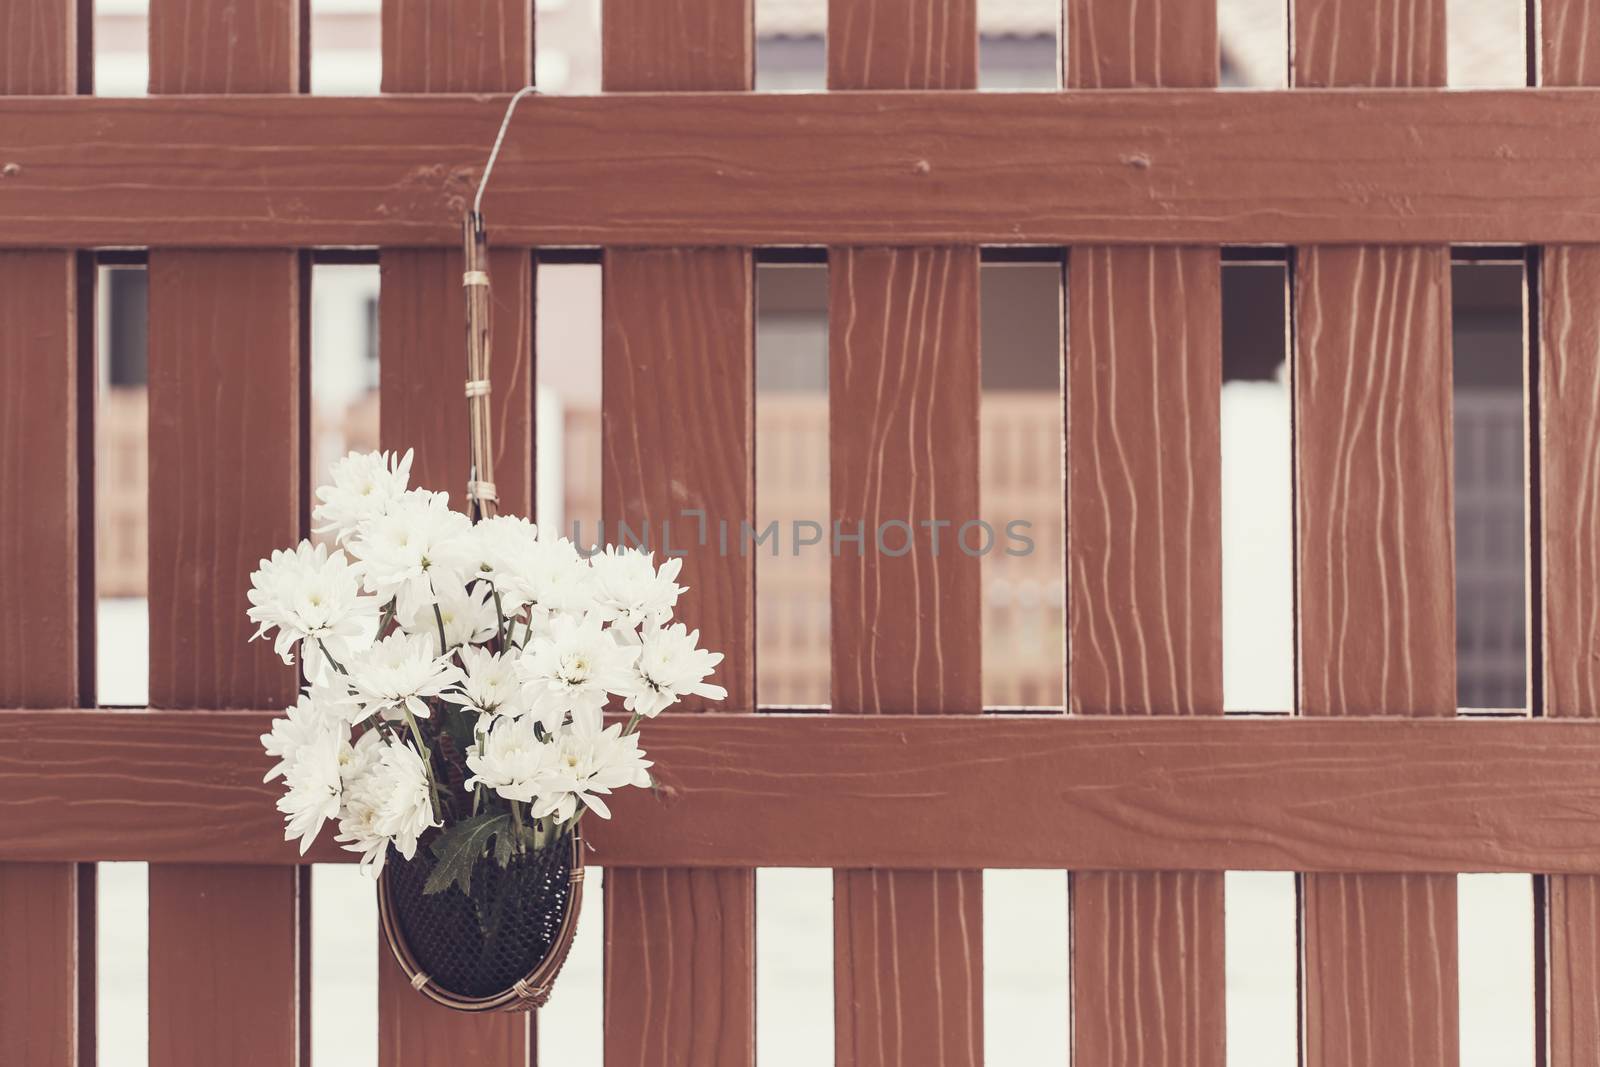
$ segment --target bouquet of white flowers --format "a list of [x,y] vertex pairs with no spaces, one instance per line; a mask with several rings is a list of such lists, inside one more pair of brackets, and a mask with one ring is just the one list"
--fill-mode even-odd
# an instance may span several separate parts
[[[282,779],[286,840],[299,840],[302,855],[328,821],[337,824],[337,839],[410,910],[447,909],[439,951],[458,957],[454,993],[480,997],[530,961],[511,959],[498,977],[477,972],[510,941],[530,941],[522,956],[549,954],[557,939],[549,904],[536,899],[582,874],[576,827],[587,811],[609,819],[606,794],[652,782],[636,728],[688,694],[722,700],[726,691],[706,681],[723,656],[697,648],[698,633],[670,620],[683,587],[675,583],[683,560],[612,548],[590,554],[516,516],[471,520],[448,506],[447,494],[409,487],[409,454],[351,454],[334,466],[331,485],[317,489],[316,531],[332,535],[335,549],[305,541],[264,561],[252,577],[249,616],[287,664],[298,654],[306,682],[303,693],[261,740],[276,763],[265,777]],[[543,934],[517,933],[517,914],[541,909],[531,921]],[[626,724],[602,719],[608,704],[632,713]],[[414,951],[419,936],[403,913],[398,920]],[[443,982],[450,965],[419,962]]]

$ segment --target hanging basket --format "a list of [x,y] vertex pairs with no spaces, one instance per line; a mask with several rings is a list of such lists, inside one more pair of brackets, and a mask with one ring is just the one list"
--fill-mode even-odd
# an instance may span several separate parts
[[503,869],[490,858],[482,859],[474,871],[470,896],[454,885],[434,895],[422,892],[435,861],[425,846],[409,862],[394,856],[385,866],[378,885],[380,923],[385,941],[413,988],[447,1008],[470,1012],[529,1011],[543,1006],[571,947],[581,902],[584,875],[581,830],[577,829],[549,847],[514,857]]

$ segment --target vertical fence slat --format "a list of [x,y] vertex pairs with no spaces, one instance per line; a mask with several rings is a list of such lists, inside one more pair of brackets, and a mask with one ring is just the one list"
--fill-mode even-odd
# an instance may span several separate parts
[[[1542,647],[1539,651],[1542,714],[1563,717],[1600,715],[1600,559],[1594,547],[1600,543],[1600,305],[1600,245],[1543,248],[1539,272],[1538,412],[1541,561]],[[1550,1067],[1580,1067],[1600,1059],[1600,876],[1552,876],[1546,880],[1547,966],[1546,1048]],[[1600,86],[1600,4],[1592,0],[1545,0],[1541,7],[1540,86]]]
[[[273,548],[294,542],[301,530],[302,277],[299,254],[292,251],[229,252],[153,250],[149,258],[149,523],[150,703],[157,707],[273,707],[293,701],[297,676],[261,642],[250,643],[245,594],[249,572]],[[152,1064],[280,1064],[297,1063],[300,1047],[300,876],[294,866],[228,867],[153,865],[149,875],[150,1056]],[[294,92],[299,87],[300,6],[296,0],[266,0],[224,7],[155,0],[150,7],[151,92]]]
[[[453,506],[464,507],[470,449],[465,431],[464,362],[449,357],[463,348],[464,300],[461,253],[455,250],[385,249],[381,252],[380,341],[380,438],[386,449],[416,448],[412,482],[449,493]],[[501,514],[531,515],[533,449],[533,262],[528,249],[492,249],[489,258],[493,323],[491,362],[495,475]]]
[[[80,387],[80,331],[93,329],[78,319],[78,266],[72,251],[0,252],[0,516],[0,694],[0,707],[64,707],[94,698],[80,687],[81,628],[92,628],[92,618],[80,618],[81,550],[92,555],[92,542],[80,542],[79,479],[90,477],[80,455]],[[80,928],[78,865],[0,863],[0,1020],[0,1062],[65,1067],[93,1060],[93,1048],[79,1046],[80,953],[93,951],[92,919]],[[72,94],[78,85],[77,11],[73,0],[16,0],[0,7],[0,94]]]
[[[1449,253],[1447,248],[1318,248],[1300,250],[1296,263],[1294,395],[1300,712],[1307,715],[1373,714],[1387,708],[1444,717],[1455,714],[1455,670]],[[1455,877],[1306,875],[1301,881],[1305,1042],[1310,1067],[1392,1063],[1454,1065],[1459,1059]],[[1444,0],[1295,0],[1293,81],[1296,86],[1415,86],[1444,84]]]
[[[686,554],[680,615],[701,631],[702,644],[727,654],[717,680],[729,690],[726,704],[707,707],[688,701],[682,710],[749,710],[753,701],[753,559],[738,550],[738,522],[753,521],[753,279],[750,253],[743,249],[606,250],[604,283],[603,508],[608,539],[618,540],[620,520],[661,550],[667,542]],[[610,1065],[660,1063],[749,1064],[753,1062],[754,874],[748,869],[675,870],[618,868],[606,873],[606,1061]],[[684,511],[702,510],[709,525],[706,545],[698,545],[698,522]],[[728,521],[728,554],[719,553],[719,525]]]
[[[832,706],[838,712],[940,713],[981,707],[980,560],[953,547],[960,524],[979,515],[978,466],[980,376],[978,249],[941,247],[908,249],[831,248],[829,365],[831,517],[843,534],[865,533],[859,547],[843,541],[832,563]],[[842,1067],[982,1063],[982,871],[848,870],[835,872],[835,1060]],[[829,5],[828,84],[831,89],[973,89],[977,81],[976,3],[923,4],[904,0],[834,0]],[[875,531],[894,519],[911,524],[913,549],[898,558],[878,550]],[[953,520],[936,560],[924,520]],[[897,551],[906,531],[889,528],[886,542]]]
[[[1067,375],[1068,475],[1069,701],[1073,714],[1218,714],[1222,713],[1220,465],[1221,316],[1219,251],[1199,248],[1076,247],[1070,253]],[[1223,875],[1219,872],[1083,872],[1072,872],[1073,1061],[1112,1065],[1222,1065],[1225,1045]],[[1215,4],[1175,0],[1128,10],[1118,0],[1068,0],[1066,79],[1072,89],[1215,86],[1218,64]]]
[[[249,572],[272,548],[294,542],[299,532],[299,266],[295,253],[156,250],[149,255],[150,701],[154,707],[274,707],[293,702],[296,675],[262,642],[249,643],[245,595]],[[149,872],[150,1062],[166,1064],[293,1064],[298,1051],[299,872],[292,866],[153,865]]]
[[[460,250],[381,249],[379,437],[385,449],[416,448],[413,483],[449,492],[453,506],[464,508],[469,449],[465,398],[464,301]],[[512,91],[531,82],[534,26],[531,0],[474,0],[468,3],[431,3],[426,0],[385,0],[382,7],[384,92],[435,92]],[[533,372],[533,266],[527,249],[493,249],[490,261],[493,308],[492,356],[496,483],[503,513],[529,514],[532,496]],[[379,982],[380,1062],[398,1067],[464,1060],[496,1067],[518,1067],[531,1061],[531,1027],[526,1014],[466,1015],[435,1006],[414,992],[384,946],[380,946]],[[484,202],[493,244],[493,191]],[[462,185],[463,205],[473,191]]]
[[[717,680],[729,690],[728,701],[709,710],[749,711],[754,701],[754,564],[737,549],[738,522],[754,522],[753,447],[753,267],[749,249],[605,250],[604,266],[603,397],[603,508],[607,537],[615,541],[620,520],[639,533],[646,522],[654,548],[663,548],[662,521],[670,522],[672,546],[686,552],[681,615],[701,630],[703,644],[726,652]],[[754,1063],[754,871],[747,869],[612,869],[606,871],[605,1058],[608,1067],[680,1064],[745,1067]],[[751,0],[715,0],[669,6],[652,0],[607,0],[603,14],[603,83],[606,91],[751,89],[753,64]],[[710,525],[704,546],[686,509],[702,509]],[[718,522],[730,523],[729,551],[719,552]]]
[[[0,252],[0,513],[7,517],[0,531],[0,706],[75,706],[93,693],[80,691],[80,627],[92,627],[92,619],[80,619],[80,481],[79,426],[80,412],[78,266],[71,251]],[[92,1048],[80,1046],[80,952],[93,951],[92,921],[80,928],[78,865],[0,863],[0,958],[8,962],[0,976],[0,1062],[70,1067],[92,1059]],[[70,0],[33,0],[0,7],[0,94],[75,92],[78,63],[76,5]]]

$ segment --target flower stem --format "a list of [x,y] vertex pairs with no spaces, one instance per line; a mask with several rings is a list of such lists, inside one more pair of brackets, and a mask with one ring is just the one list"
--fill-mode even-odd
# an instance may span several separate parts
[[523,821],[520,806],[516,800],[509,801],[513,823],[516,831],[515,838],[519,852],[525,851],[525,844],[523,834]]
[[348,671],[329,653],[322,638],[318,637],[317,644],[323,655],[338,673],[348,675]]
[[434,773],[431,749],[426,745],[419,727],[410,709],[402,703],[401,708],[404,719],[420,751],[424,764],[425,776],[429,786],[432,803],[435,815],[442,823],[443,819],[442,801],[440,793]]
[[491,585],[497,618],[496,635],[501,647],[499,651],[504,652],[509,648],[510,634],[506,624],[501,596],[498,590]]
[[436,599],[433,605],[433,610],[436,620],[440,645],[440,657],[445,656],[448,652],[448,647],[446,639],[444,622],[442,616],[442,612]]

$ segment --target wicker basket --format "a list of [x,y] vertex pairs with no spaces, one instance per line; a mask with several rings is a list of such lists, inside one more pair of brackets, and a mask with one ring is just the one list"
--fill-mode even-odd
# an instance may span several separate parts
[[[414,988],[444,1007],[467,1012],[526,1011],[542,1007],[570,949],[581,901],[584,872],[581,833],[578,829],[547,848],[515,858],[503,869],[486,857],[474,871],[471,898],[455,885],[435,895],[421,893],[434,862],[424,847],[411,862],[395,858],[385,866],[378,888],[380,923],[386,943]],[[492,924],[487,937],[482,924]]]

